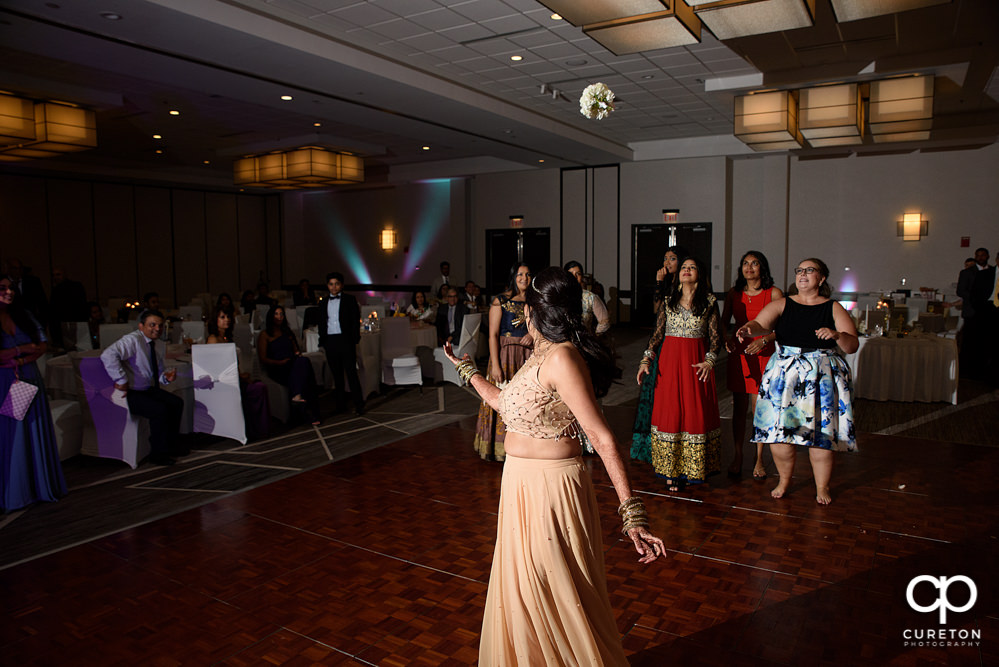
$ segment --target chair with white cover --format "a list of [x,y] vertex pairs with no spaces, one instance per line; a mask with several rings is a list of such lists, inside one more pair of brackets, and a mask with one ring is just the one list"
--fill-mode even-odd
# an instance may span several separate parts
[[233,341],[241,352],[249,359],[255,355],[253,335],[249,323],[243,323],[237,322],[233,328]]
[[255,332],[263,329],[266,323],[266,316],[271,307],[268,305],[258,304],[254,310],[251,323]]
[[114,385],[99,356],[78,356],[74,352],[73,359],[78,368],[87,407],[84,416],[84,436],[82,452],[88,455],[121,460],[134,469],[150,452],[148,419],[131,415],[123,393],[115,390]]
[[[459,343],[454,348],[454,355],[460,359],[467,353],[474,361],[478,339],[482,316],[479,312],[474,314],[466,314],[462,319],[462,328]],[[463,384],[453,365],[447,358],[442,348],[435,348],[434,352],[435,366],[435,380],[442,379],[460,386]],[[439,372],[441,377],[436,377]]]
[[300,336],[302,336],[305,326],[305,314],[308,309],[313,306],[308,305],[294,306],[294,310],[298,323],[298,328],[294,331]]
[[62,322],[62,329],[64,345],[68,351],[77,350],[86,350],[91,349],[90,334],[88,322]]
[[192,362],[194,385],[194,431],[233,439],[245,444],[247,439],[241,399],[237,351],[236,344],[196,345],[192,346]]
[[284,312],[288,325],[300,346],[302,342],[300,320],[299,322],[297,311],[291,308],[286,308]]
[[178,312],[181,319],[185,321],[201,321],[204,315],[202,305],[188,305],[180,307]]
[[409,384],[422,385],[422,372],[420,362],[411,343],[410,332],[410,323],[408,318],[387,318],[382,321],[381,328],[382,382],[389,385],[405,385]]
[[83,412],[79,401],[66,399],[49,400],[49,404],[60,461],[65,460],[81,453],[83,437]]
[[101,349],[105,349],[120,338],[130,333],[136,329],[135,324],[123,323],[125,324],[118,323],[114,324],[101,324],[99,328],[99,344]]
[[311,327],[304,330],[303,335],[305,352],[310,353],[315,352],[320,350],[319,339],[319,333],[317,327]]
[[206,327],[203,321],[198,320],[196,321],[183,321],[179,323],[181,332],[180,339],[190,339],[196,343],[203,343],[206,339]]

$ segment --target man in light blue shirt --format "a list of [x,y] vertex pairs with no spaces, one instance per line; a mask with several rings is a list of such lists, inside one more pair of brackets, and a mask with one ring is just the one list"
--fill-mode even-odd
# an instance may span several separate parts
[[154,465],[172,465],[175,461],[172,456],[185,456],[190,450],[179,448],[177,444],[183,405],[181,398],[160,388],[176,379],[176,369],[166,369],[164,362],[165,344],[159,341],[164,321],[163,315],[157,310],[145,310],[139,317],[138,329],[122,337],[102,352],[101,359],[108,374],[115,384],[115,391],[124,393],[130,412],[134,415],[148,418],[150,422],[150,437],[151,453],[149,459]]

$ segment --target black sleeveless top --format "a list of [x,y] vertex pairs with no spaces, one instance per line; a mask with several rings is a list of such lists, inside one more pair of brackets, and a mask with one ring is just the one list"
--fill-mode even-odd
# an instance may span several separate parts
[[789,346],[805,348],[817,348],[828,349],[836,346],[836,340],[820,340],[815,334],[816,330],[825,327],[835,330],[835,324],[832,311],[834,301],[832,299],[817,305],[804,305],[796,302],[788,296],[785,300],[784,309],[775,329],[777,342],[783,346]]

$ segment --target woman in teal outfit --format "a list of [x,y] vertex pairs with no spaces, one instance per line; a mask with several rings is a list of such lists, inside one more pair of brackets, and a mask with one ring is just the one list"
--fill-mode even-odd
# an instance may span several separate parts
[[[649,373],[644,376],[641,386],[636,416],[633,428],[633,437],[630,456],[634,459],[651,463],[651,419],[658,373]],[[657,271],[654,301],[656,314],[674,288],[679,267],[689,254],[683,246],[675,245],[669,247],[665,252],[663,266]],[[661,342],[655,351],[657,359],[661,349]]]

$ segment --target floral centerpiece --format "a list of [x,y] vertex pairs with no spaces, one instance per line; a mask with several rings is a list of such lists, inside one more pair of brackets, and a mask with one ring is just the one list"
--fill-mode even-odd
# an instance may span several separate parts
[[590,85],[585,88],[580,99],[580,110],[581,114],[590,119],[602,120],[608,116],[610,112],[614,110],[614,106],[615,94],[604,84],[599,82]]

